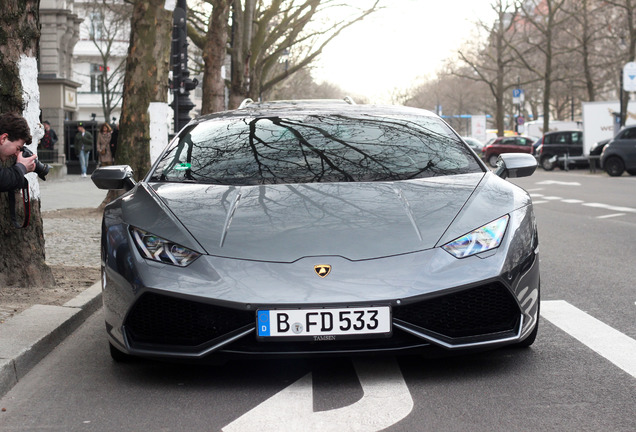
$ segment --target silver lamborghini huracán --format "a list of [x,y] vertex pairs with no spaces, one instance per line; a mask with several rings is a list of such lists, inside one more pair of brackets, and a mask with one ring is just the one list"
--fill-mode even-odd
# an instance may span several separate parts
[[537,229],[530,195],[504,178],[532,175],[537,161],[528,154],[502,154],[493,173],[445,122],[430,112],[412,108],[357,105],[341,101],[298,101],[294,102],[248,103],[236,110],[205,116],[192,121],[175,137],[142,181],[135,182],[128,166],[112,166],[96,169],[91,178],[101,189],[126,189],[126,193],[104,208],[101,245],[103,296],[107,332],[113,358],[124,361],[132,356],[201,360],[210,356],[339,354],[373,352],[408,352],[425,348],[445,352],[491,348],[507,345],[528,346],[534,342],[538,329],[540,286]]

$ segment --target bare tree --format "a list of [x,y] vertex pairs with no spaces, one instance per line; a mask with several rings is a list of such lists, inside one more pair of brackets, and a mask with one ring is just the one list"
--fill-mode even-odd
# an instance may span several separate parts
[[150,118],[149,109],[151,102],[167,103],[168,87],[168,75],[170,68],[170,54],[172,27],[172,12],[164,8],[165,0],[136,0],[131,21],[131,33],[127,59],[119,137],[116,159],[117,163],[126,163],[132,167],[137,178],[143,177],[150,167],[150,134],[149,130]]
[[[620,57],[621,61],[619,66],[621,71],[622,78],[622,68],[625,63],[636,61],[636,25],[635,21],[636,11],[636,0],[607,0],[605,3],[614,7],[618,11],[617,22],[619,30],[619,36],[621,40],[621,44],[625,46],[625,50]],[[621,104],[621,117],[620,122],[622,127],[624,125],[627,112],[627,107],[629,99],[629,93],[621,91],[621,96],[620,100]],[[623,84],[621,79],[618,85],[622,88]]]
[[89,38],[99,52],[99,84],[99,90],[101,94],[103,114],[106,121],[110,119],[112,111],[121,103],[123,95],[122,90],[124,75],[126,48],[130,31],[129,25],[130,21],[130,4],[122,2],[107,2],[103,0],[94,0],[86,6],[91,18],[83,23],[88,27]]
[[449,68],[438,71],[436,80],[426,80],[410,92],[408,97],[402,96],[400,102],[405,105],[436,111],[438,106],[444,118],[455,130],[464,135],[470,133],[470,118],[465,115],[481,114],[494,111],[495,107],[492,103],[488,103],[491,95],[489,84],[480,81],[463,77],[462,75],[470,75],[471,71],[467,65],[460,70],[456,65],[449,65]]
[[[365,8],[350,6],[334,0],[274,0],[266,3],[253,0],[233,0],[231,7],[231,32],[229,53],[231,57],[230,98],[229,107],[237,107],[244,98],[258,99],[273,89],[276,84],[309,65],[321,53],[325,46],[345,29],[379,9],[379,0],[370,0]],[[205,51],[213,48],[214,44],[206,43],[209,39],[195,33],[198,27],[199,33],[204,28],[201,24],[189,27],[189,34],[194,43],[204,51],[203,57],[212,59],[213,55],[207,55]],[[280,69],[281,59],[290,55],[294,56],[295,61],[287,68]],[[220,72],[206,68],[206,73],[220,79]],[[204,91],[203,100],[214,97],[207,93],[207,87]],[[215,39],[217,45],[223,41],[223,37]],[[329,17],[341,15],[345,18],[334,19]],[[214,6],[217,0],[208,0]],[[220,68],[220,62],[216,62],[216,68]]]
[[520,84],[511,79],[517,56],[513,48],[515,43],[514,39],[517,34],[519,4],[512,0],[496,0],[491,6],[496,15],[496,19],[493,24],[479,23],[480,28],[487,32],[487,43],[483,46],[479,46],[471,54],[461,49],[458,53],[460,59],[470,69],[458,68],[453,72],[458,76],[471,80],[483,82],[487,85],[496,102],[495,115],[495,125],[499,136],[503,136],[506,97],[515,86]]
[[[39,104],[39,92],[37,88],[37,76],[31,72],[37,70],[36,56],[40,37],[38,0],[3,0],[0,18],[0,91],[0,112],[18,112],[28,120],[33,138],[33,152],[39,139],[43,134],[38,124]],[[8,207],[9,193],[0,195],[0,234],[2,238],[0,252],[0,286],[14,285],[18,283],[25,286],[50,285],[54,284],[52,272],[45,262],[45,253],[42,218],[41,218],[39,197],[31,201],[31,214],[29,226],[24,229],[17,229],[13,226]],[[28,174],[29,182],[34,184],[37,180],[34,174]],[[19,204],[22,198],[14,196]]]
[[221,111],[225,109],[225,92],[226,84],[222,74],[222,68],[226,61],[229,24],[229,18],[232,0],[208,0],[205,2],[212,6],[212,12],[195,8],[190,10],[188,35],[196,47],[200,49],[203,61],[202,70],[203,74],[202,87],[203,98],[201,110],[202,114]]
[[549,130],[551,96],[552,86],[555,79],[555,71],[559,55],[571,50],[571,47],[560,48],[557,43],[559,31],[563,31],[565,22],[570,18],[564,11],[566,0],[534,0],[520,4],[521,17],[517,25],[523,28],[525,32],[525,44],[536,54],[532,56],[524,55],[529,51],[520,49],[519,46],[511,46],[517,54],[517,59],[521,66],[534,73],[543,82],[543,130]]

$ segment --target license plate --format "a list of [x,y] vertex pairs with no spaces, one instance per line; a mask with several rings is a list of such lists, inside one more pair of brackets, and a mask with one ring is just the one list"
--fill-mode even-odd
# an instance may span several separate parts
[[333,340],[337,339],[387,335],[391,335],[391,311],[389,306],[376,306],[378,307],[296,309],[257,310],[257,336],[261,338],[289,338],[319,340]]

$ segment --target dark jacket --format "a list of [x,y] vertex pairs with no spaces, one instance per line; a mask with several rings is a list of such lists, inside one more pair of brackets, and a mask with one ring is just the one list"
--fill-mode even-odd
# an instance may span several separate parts
[[24,177],[26,173],[26,167],[20,163],[16,163],[16,164],[10,167],[4,168],[0,168],[0,192],[6,192],[28,187],[28,180]]
[[75,136],[74,141],[74,146],[75,152],[79,154],[82,149],[86,152],[93,150],[93,137],[90,132],[86,131],[83,137],[79,131]]

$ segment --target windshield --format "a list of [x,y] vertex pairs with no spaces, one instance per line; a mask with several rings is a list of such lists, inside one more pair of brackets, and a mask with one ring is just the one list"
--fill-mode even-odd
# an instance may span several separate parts
[[319,115],[225,118],[213,119],[196,124],[183,131],[180,137],[164,154],[151,175],[151,180],[172,182],[191,181],[213,184],[244,185],[330,182],[391,181],[476,172],[483,172],[473,154],[454,134],[445,123],[434,117],[412,116],[330,115]]

